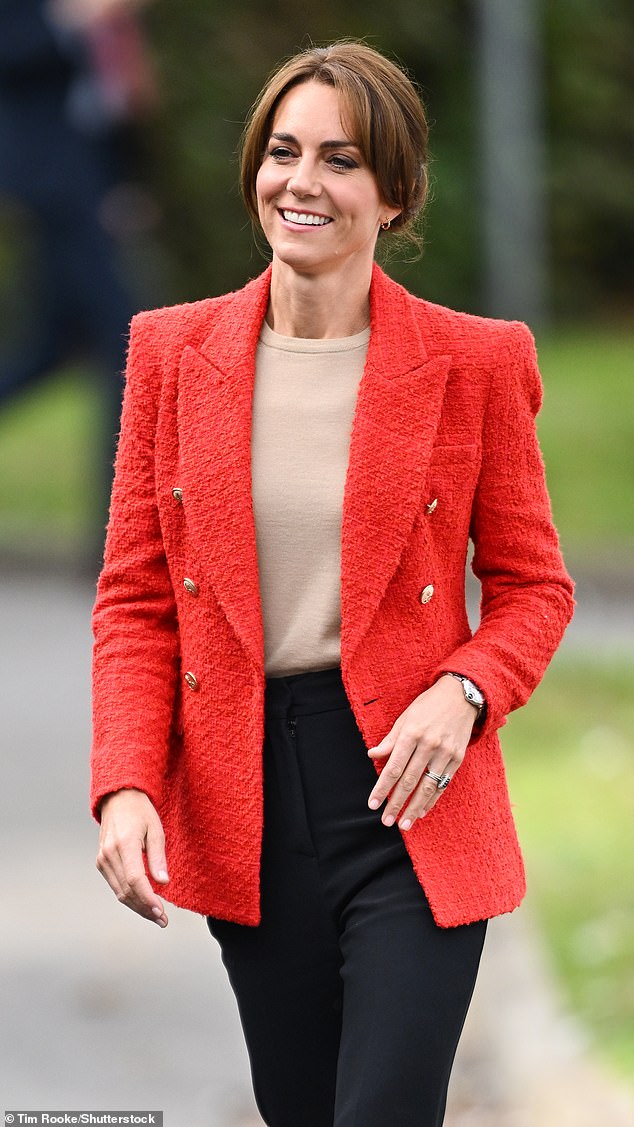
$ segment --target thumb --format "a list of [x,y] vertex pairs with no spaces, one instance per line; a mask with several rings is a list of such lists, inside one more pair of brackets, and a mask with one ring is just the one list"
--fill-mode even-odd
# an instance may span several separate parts
[[169,880],[165,850],[163,829],[157,819],[158,824],[149,823],[146,838],[146,853],[149,872],[155,881],[165,883]]

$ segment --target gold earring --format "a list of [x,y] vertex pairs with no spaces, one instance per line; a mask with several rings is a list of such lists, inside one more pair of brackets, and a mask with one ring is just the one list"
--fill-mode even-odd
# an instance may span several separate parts
[[380,225],[382,230],[386,231],[390,229],[391,223],[391,219],[387,216],[384,221],[382,221]]

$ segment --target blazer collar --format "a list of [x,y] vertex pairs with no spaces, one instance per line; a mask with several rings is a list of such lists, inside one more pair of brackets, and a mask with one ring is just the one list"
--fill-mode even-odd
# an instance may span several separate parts
[[[412,307],[415,300],[405,289],[386,275],[378,265],[374,263],[370,294],[370,311],[371,333],[366,365],[387,378],[398,378],[400,374],[425,362],[428,354]],[[225,374],[242,373],[252,368],[256,349],[269,300],[272,269],[270,265],[261,275],[223,301],[217,318],[199,350],[215,367]]]
[[[371,332],[365,368],[359,387],[352,428],[343,503],[341,553],[342,665],[347,663],[366,632],[398,563],[418,510],[442,405],[451,358],[446,355],[429,360],[421,332],[417,301],[375,266],[370,289]],[[251,485],[251,427],[256,347],[269,299],[271,267],[261,276],[220,302],[213,327],[198,350],[187,345],[182,355],[178,399],[181,471],[187,489],[192,545],[209,570],[211,582],[228,619],[255,664],[263,670],[263,630]]]

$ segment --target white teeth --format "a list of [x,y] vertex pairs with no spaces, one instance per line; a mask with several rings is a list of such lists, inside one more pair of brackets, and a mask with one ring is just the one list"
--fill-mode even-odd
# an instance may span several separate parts
[[331,222],[330,218],[307,213],[299,213],[292,211],[282,210],[282,215],[286,221],[304,225],[312,225],[321,226]]

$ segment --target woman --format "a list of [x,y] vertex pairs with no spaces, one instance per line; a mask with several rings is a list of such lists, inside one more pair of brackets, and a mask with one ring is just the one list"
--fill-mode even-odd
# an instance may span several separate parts
[[[168,922],[161,896],[207,916],[237,995],[260,1111],[271,1127],[437,1127],[442,1124],[450,1069],[477,972],[487,918],[518,906],[525,878],[510,809],[496,730],[538,683],[572,613],[572,586],[559,554],[533,422],[542,395],[532,339],[525,326],[466,316],[412,297],[374,265],[376,241],[410,229],[425,197],[427,125],[415,88],[400,69],[364,44],[345,42],[305,51],[282,66],[265,87],[247,124],[241,157],[244,200],[272,248],[271,267],[238,293],[138,315],[132,322],[125,402],[106,552],[95,610],[93,809],[102,822],[98,866],[122,902],[163,927]],[[465,610],[464,581],[469,536],[482,589],[481,622],[472,637]]]

